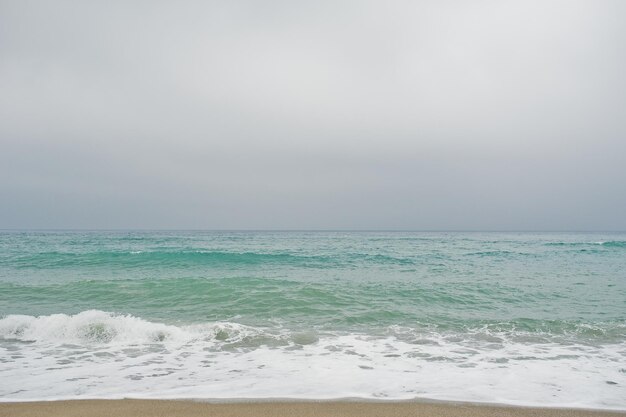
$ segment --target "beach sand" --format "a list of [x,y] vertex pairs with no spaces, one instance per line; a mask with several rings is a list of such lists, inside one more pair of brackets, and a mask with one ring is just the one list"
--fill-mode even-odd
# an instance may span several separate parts
[[236,402],[224,403],[213,403],[189,401],[149,400],[125,400],[84,400],[0,403],[0,417],[15,417],[80,417],[116,416],[121,417],[160,417],[165,416],[188,417],[204,416],[219,417],[329,417],[337,416],[348,417],[402,417],[407,416],[452,417],[563,417],[626,416],[626,412],[598,411],[575,409],[533,408],[484,405],[461,403],[397,402],[333,401]]

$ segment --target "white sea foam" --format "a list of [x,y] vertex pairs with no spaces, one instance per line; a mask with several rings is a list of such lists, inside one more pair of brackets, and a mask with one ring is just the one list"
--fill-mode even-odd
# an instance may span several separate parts
[[77,398],[270,398],[274,397],[323,399],[349,397],[388,399],[430,398],[435,399],[492,402],[528,405],[626,409],[626,342],[596,346],[552,343],[521,343],[517,339],[485,334],[483,338],[432,332],[422,333],[405,328],[391,328],[386,336],[341,333],[321,335],[250,327],[235,323],[211,323],[187,326],[177,326],[151,322],[135,317],[92,310],[71,316],[62,314],[38,317],[13,315],[0,319],[0,397],[1,401]]
[[121,315],[95,310],[88,310],[75,315],[57,314],[36,317],[24,315],[10,315],[0,320],[0,339],[28,342],[53,343],[74,343],[91,345],[105,345],[116,346],[132,344],[148,344],[160,342],[166,345],[182,344],[200,340],[204,342],[222,342],[226,339],[230,342],[236,342],[258,333],[257,329],[235,323],[223,323],[219,322],[203,325],[177,326],[151,322],[129,315]]

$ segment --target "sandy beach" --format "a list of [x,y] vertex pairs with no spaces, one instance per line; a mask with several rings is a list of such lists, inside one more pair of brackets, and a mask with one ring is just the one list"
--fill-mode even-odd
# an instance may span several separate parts
[[464,403],[391,402],[323,401],[316,402],[310,401],[209,403],[205,402],[158,400],[85,400],[30,402],[0,403],[0,417],[33,417],[37,416],[60,417],[97,417],[101,416],[136,417],[155,417],[166,416],[189,417],[203,416],[222,417],[316,417],[320,416],[365,417],[393,417],[416,416],[441,417],[561,417],[626,416],[626,412],[574,409],[536,408],[483,405]]

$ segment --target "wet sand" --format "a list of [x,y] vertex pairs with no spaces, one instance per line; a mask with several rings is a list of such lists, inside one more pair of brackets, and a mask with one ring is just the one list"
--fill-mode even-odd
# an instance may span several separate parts
[[483,405],[466,403],[392,402],[342,401],[286,401],[210,403],[206,402],[158,400],[84,400],[0,403],[0,417],[98,417],[102,416],[131,417],[160,417],[164,416],[191,417],[207,416],[216,417],[369,417],[406,417],[411,416],[448,417],[593,417],[626,416],[626,411],[603,411],[571,409],[537,408]]

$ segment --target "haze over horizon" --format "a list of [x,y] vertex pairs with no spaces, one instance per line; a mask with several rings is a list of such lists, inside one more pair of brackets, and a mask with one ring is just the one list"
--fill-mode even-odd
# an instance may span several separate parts
[[626,3],[622,1],[416,1],[265,2],[235,1],[132,2],[0,1],[0,229],[184,229],[551,230],[626,230]]

